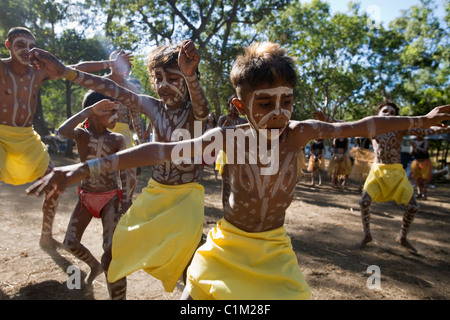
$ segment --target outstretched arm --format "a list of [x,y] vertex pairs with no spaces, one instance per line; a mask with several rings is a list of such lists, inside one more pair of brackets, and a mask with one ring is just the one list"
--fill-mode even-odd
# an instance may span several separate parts
[[80,85],[84,87],[103,94],[113,99],[121,102],[132,110],[149,115],[148,109],[156,107],[159,101],[150,96],[137,94],[132,91],[117,85],[114,81],[64,66],[59,60],[50,53],[44,50],[36,48],[33,48],[30,52],[30,59],[35,69],[42,69],[54,78],[64,78]]
[[[216,143],[216,138],[225,136],[220,133],[220,128],[215,129],[210,130],[202,136],[195,139],[169,143],[148,142],[116,153],[102,158],[89,160],[83,163],[62,167],[58,167],[28,188],[25,193],[40,196],[45,193],[63,192],[68,185],[76,183],[86,178],[90,175],[97,175],[104,172],[119,170],[124,170],[130,168],[150,166],[170,161],[175,162],[201,157],[201,155],[212,152],[206,148],[211,145],[212,137]],[[216,147],[216,153],[224,145],[223,141]]]
[[311,140],[315,138],[328,139],[363,136],[373,138],[377,136],[388,132],[408,130],[415,128],[429,128],[432,126],[438,126],[442,127],[441,122],[445,121],[450,119],[450,105],[447,105],[434,108],[431,112],[424,116],[410,117],[397,116],[389,117],[379,116],[369,117],[353,122],[349,122],[327,123],[319,121],[310,121],[300,122],[296,124],[299,130],[305,132],[303,139],[307,139]]
[[164,162],[170,159],[171,150],[175,144],[150,143],[146,143],[102,158],[89,160],[85,162],[63,167],[57,167],[48,174],[35,183],[26,190],[26,194],[35,194],[40,197],[43,193],[48,193],[51,195],[56,192],[61,193],[65,190],[68,185],[77,183],[91,175],[98,175],[104,172],[113,171],[142,166],[149,166]]
[[210,111],[209,103],[197,77],[196,71],[200,60],[200,56],[193,42],[189,40],[185,40],[182,45],[179,55],[178,62],[180,69],[185,77],[189,92],[194,112],[196,119],[205,121]]
[[405,132],[409,135],[423,136],[439,134],[446,133],[450,132],[450,126],[446,126],[448,127],[432,127],[427,129],[417,128],[411,129]]
[[92,61],[80,62],[80,63],[68,66],[68,67],[76,69],[85,72],[90,73],[107,69],[113,68],[117,65],[121,64],[125,65],[132,64],[134,57],[131,52],[127,53],[123,52],[120,52],[115,59],[110,60],[98,61]]

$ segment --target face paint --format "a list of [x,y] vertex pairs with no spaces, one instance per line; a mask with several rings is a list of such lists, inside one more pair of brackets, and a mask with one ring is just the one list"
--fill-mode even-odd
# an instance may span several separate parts
[[17,36],[12,40],[10,50],[11,48],[11,53],[14,58],[20,63],[23,65],[27,65],[30,63],[29,56],[29,51],[36,46],[35,40],[33,38],[25,36]]
[[114,128],[119,118],[118,109],[119,111],[119,106],[115,105],[117,106],[112,110],[111,111],[111,115],[108,120],[108,128]]
[[158,94],[164,101],[167,105],[171,106],[181,101],[185,101],[187,94],[187,88],[184,77],[180,70],[172,69],[167,69],[167,72],[161,68],[157,68],[155,71],[155,75],[156,81],[155,83]]
[[109,121],[109,123],[117,122],[118,118],[118,115],[119,114],[115,113],[112,115],[111,116],[108,121]]
[[381,108],[378,114],[380,116],[396,116],[396,112],[394,108],[390,106],[385,106]]
[[249,102],[249,111],[247,115],[249,120],[256,129],[278,129],[278,136],[282,133],[286,127],[290,119],[292,112],[292,102],[293,88],[285,87],[278,87],[276,88],[265,89],[259,90],[255,90],[252,95]]

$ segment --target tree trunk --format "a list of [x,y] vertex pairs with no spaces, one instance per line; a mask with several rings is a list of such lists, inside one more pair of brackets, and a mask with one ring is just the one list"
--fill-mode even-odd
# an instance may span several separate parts
[[44,137],[50,134],[50,130],[48,128],[44,119],[42,105],[41,96],[41,92],[39,89],[38,93],[36,110],[34,115],[33,122],[34,130],[42,137]]
[[[65,86],[66,106],[66,116],[68,120],[72,115],[71,108],[71,90],[72,84],[69,80],[65,80]],[[67,140],[65,156],[68,157],[72,157],[74,156],[73,151],[73,142],[72,138]]]

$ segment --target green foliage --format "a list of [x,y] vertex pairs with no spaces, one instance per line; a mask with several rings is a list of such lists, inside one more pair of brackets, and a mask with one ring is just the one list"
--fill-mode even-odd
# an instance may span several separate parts
[[[368,25],[368,15],[361,11],[359,3],[350,3],[346,12],[332,13],[328,2],[324,0],[313,0],[307,3],[299,1],[251,0],[106,0],[0,0],[2,7],[0,11],[0,36],[4,39],[9,28],[18,25],[30,28],[36,36],[39,46],[52,52],[66,64],[74,64],[82,61],[107,59],[112,49],[121,48],[135,52],[133,75],[142,84],[142,92],[156,96],[151,87],[145,64],[145,54],[157,45],[168,42],[176,43],[186,39],[194,39],[202,58],[200,68],[202,85],[217,116],[225,111],[226,100],[233,90],[229,80],[229,73],[236,55],[252,42],[268,40],[278,42],[296,58],[299,80],[295,95],[294,119],[309,119],[312,111],[319,109],[336,118],[354,120],[373,114],[376,107],[384,98],[394,100],[402,106],[402,114],[416,115],[425,113],[435,106],[449,103],[450,81],[450,0],[444,0],[445,16],[441,21],[435,15],[436,1],[424,0],[405,11],[388,26],[375,27]],[[58,80],[46,83],[41,92],[45,117],[50,127],[57,127],[70,113],[78,110],[85,90],[72,83]],[[1,47],[1,57],[7,57],[8,51]]]

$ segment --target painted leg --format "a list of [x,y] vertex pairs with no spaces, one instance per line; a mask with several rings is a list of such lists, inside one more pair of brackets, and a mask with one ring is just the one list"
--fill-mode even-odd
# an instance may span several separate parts
[[372,241],[372,237],[370,229],[370,213],[369,208],[372,202],[372,200],[369,194],[365,191],[364,191],[362,196],[360,200],[361,216],[363,227],[364,233],[364,237],[360,244],[360,248],[362,248],[368,243]]
[[[101,264],[107,280],[108,271],[112,258],[112,241],[114,232],[118,222],[120,218],[119,205],[119,201],[116,197],[106,205],[102,211],[103,237],[103,248],[104,252],[101,259]],[[127,282],[126,276],[113,283],[106,281],[107,283],[108,290],[111,300],[126,300]]]
[[413,221],[415,215],[418,211],[419,210],[419,206],[416,199],[414,195],[413,195],[407,207],[403,217],[401,230],[399,235],[398,235],[396,239],[397,243],[398,243],[406,248],[409,252],[414,254],[418,251],[411,245],[407,239],[407,234],[409,230],[410,226]]
[[103,272],[102,266],[99,262],[86,247],[81,244],[81,238],[92,217],[88,211],[78,202],[76,207],[71,217],[66,234],[63,244],[64,249],[65,249],[84,262],[90,267],[90,271],[85,280],[85,286],[90,286],[96,277]]
[[[127,282],[127,281],[126,277],[125,277],[113,283],[111,283],[107,281],[107,285],[109,294],[111,300],[126,300]],[[105,272],[106,277],[107,276],[107,272]]]
[[39,244],[41,248],[45,250],[50,249],[54,249],[62,244],[53,239],[52,232],[53,225],[57,207],[58,203],[59,194],[55,192],[52,196],[48,197],[46,193],[44,200],[42,208],[43,214],[43,218],[41,235]]

